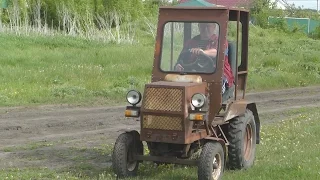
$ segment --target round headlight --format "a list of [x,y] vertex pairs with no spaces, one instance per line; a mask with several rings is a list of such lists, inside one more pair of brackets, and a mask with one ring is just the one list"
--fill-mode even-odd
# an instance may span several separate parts
[[127,101],[131,104],[134,105],[138,104],[141,100],[141,93],[135,90],[130,90],[127,94],[126,99],[127,97]]
[[200,108],[204,106],[206,98],[205,95],[198,93],[197,93],[193,95],[191,101],[192,105],[197,108]]

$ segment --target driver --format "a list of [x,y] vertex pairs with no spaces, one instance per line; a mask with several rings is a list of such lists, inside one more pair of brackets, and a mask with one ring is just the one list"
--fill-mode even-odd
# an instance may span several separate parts
[[[216,28],[217,23],[198,23],[198,26],[200,34],[196,36],[187,42],[184,47],[182,51],[185,51],[189,49],[192,54],[189,60],[191,62],[195,60],[196,56],[200,54],[201,53],[203,53],[207,55],[212,58],[216,57],[217,53],[218,40],[218,36],[215,34]],[[232,86],[234,81],[234,77],[228,60],[228,42],[226,41],[225,61],[224,64],[224,73],[223,78],[222,93],[224,93],[226,89],[226,87],[230,87]],[[183,71],[184,69],[180,64],[176,64],[175,69],[178,71]],[[216,67],[212,67],[213,69]]]

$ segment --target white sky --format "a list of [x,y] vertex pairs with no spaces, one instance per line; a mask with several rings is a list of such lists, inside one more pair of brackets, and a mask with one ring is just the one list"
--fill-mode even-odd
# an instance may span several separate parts
[[[303,8],[316,9],[317,9],[317,0],[288,0],[286,1],[290,4],[294,3],[296,7],[301,6],[303,6]],[[320,0],[319,0],[319,4],[320,2]]]
[[[303,9],[317,9],[317,0],[286,0],[288,4],[295,4],[296,7],[300,7],[298,6],[302,7],[303,5]],[[280,3],[278,3],[278,6],[282,8],[283,8],[283,5]],[[277,1],[275,0],[271,0],[271,2]],[[320,0],[319,0],[319,4],[320,2]],[[319,8],[320,10],[320,7]]]
[[[315,9],[316,11],[317,7],[317,0],[286,0],[289,4],[293,4],[294,3],[296,7],[303,6],[304,9]],[[320,0],[319,1],[319,11],[320,9]],[[270,1],[274,1],[276,0],[272,0]],[[170,1],[171,3],[171,0],[167,0]]]

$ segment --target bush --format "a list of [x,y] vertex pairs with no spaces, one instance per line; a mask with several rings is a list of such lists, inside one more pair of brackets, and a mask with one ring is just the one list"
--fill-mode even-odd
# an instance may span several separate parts
[[311,38],[316,39],[320,39],[320,26],[319,26],[314,30],[316,31],[313,31],[310,35]]
[[281,31],[288,33],[289,31],[288,25],[285,19],[283,18],[279,18],[277,19],[272,23],[268,25],[268,27],[273,28],[275,28]]
[[270,13],[271,7],[270,9],[271,4],[270,0],[255,0],[251,9],[250,10],[251,15],[254,20],[256,25],[258,25],[263,28],[266,28],[268,25],[268,17],[272,14]]

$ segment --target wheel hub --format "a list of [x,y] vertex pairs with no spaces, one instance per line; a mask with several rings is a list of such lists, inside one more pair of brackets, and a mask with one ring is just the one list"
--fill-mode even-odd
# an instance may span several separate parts
[[213,159],[213,169],[212,176],[213,180],[218,180],[219,176],[220,177],[222,166],[221,162],[221,158],[220,154],[216,154],[214,158]]
[[244,142],[244,156],[245,160],[249,160],[251,155],[253,140],[252,142],[252,137],[253,133],[252,126],[249,124],[247,124],[245,133]]
[[128,171],[133,171],[135,168],[137,164],[137,161],[133,160],[133,155],[134,153],[129,151],[127,154],[127,167]]

